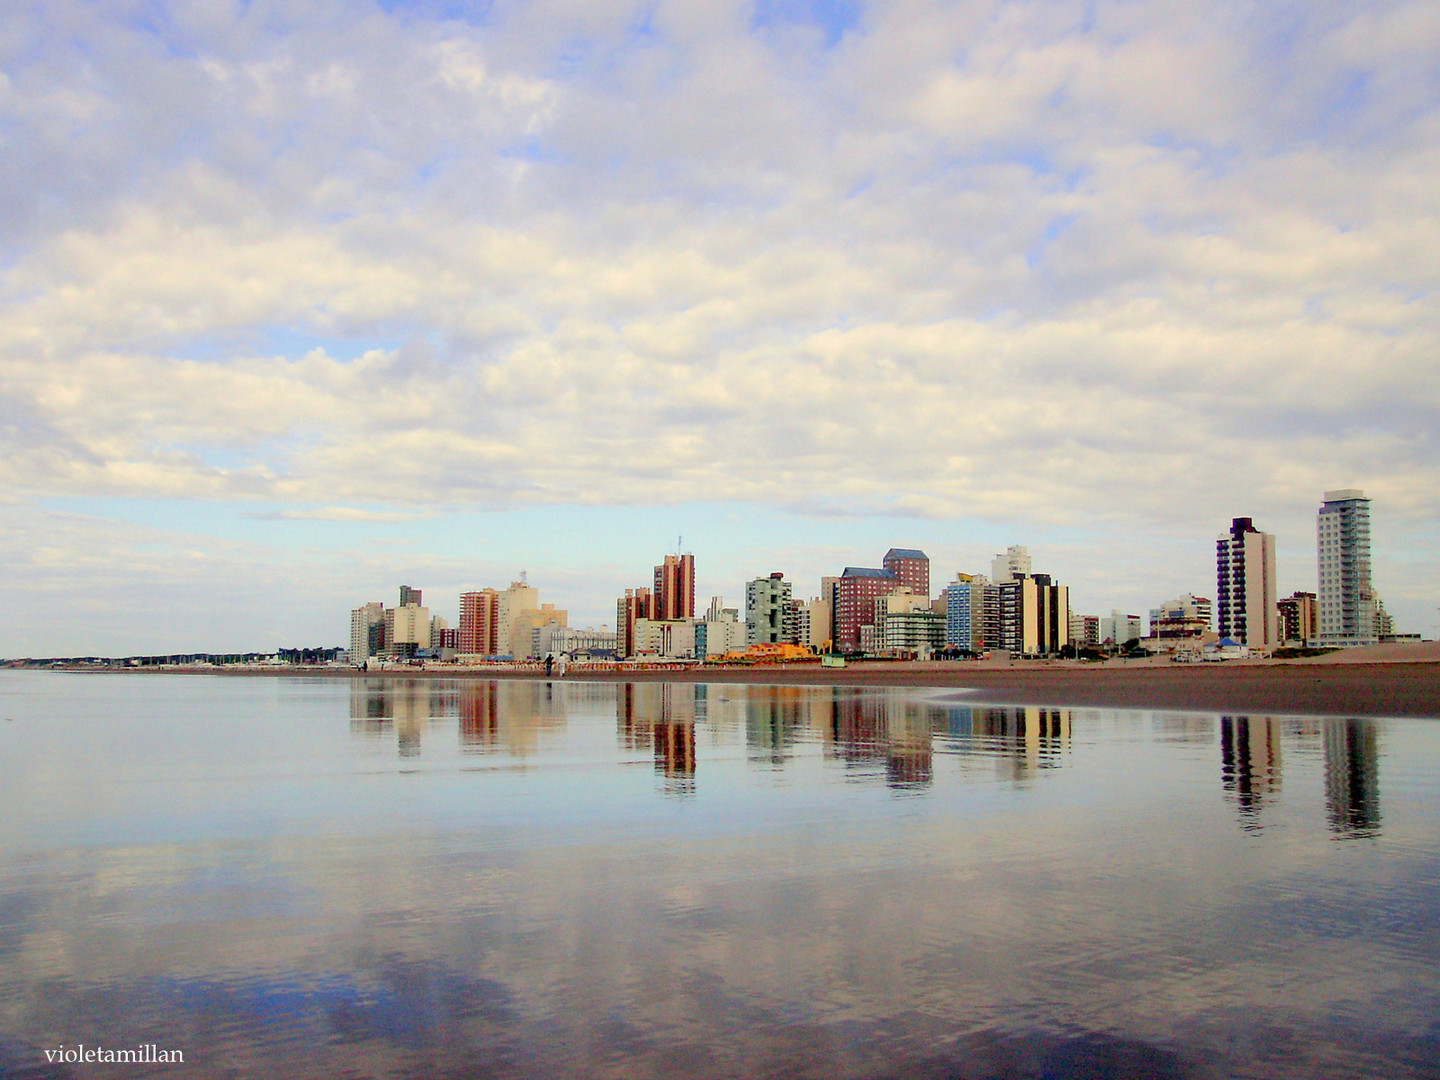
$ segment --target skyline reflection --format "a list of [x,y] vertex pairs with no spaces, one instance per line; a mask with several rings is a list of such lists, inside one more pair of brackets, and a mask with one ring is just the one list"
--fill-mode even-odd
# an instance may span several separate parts
[[1379,726],[1375,721],[1366,719],[1331,719],[1324,722],[1325,780],[1328,817],[1332,831],[1342,838],[1377,836],[1380,830]]
[[[742,738],[749,768],[785,772],[805,747],[815,747],[854,781],[881,783],[897,794],[923,794],[936,784],[936,754],[961,759],[963,772],[985,763],[998,781],[1024,784],[1065,766],[1074,751],[1077,710],[1061,707],[958,704],[952,695],[927,695],[905,689],[651,682],[619,683],[524,680],[446,682],[422,679],[359,679],[350,684],[351,732],[370,741],[394,735],[397,757],[421,758],[426,729],[454,722],[461,753],[534,757],[546,744],[562,742],[572,718],[612,715],[620,751],[649,756],[663,793],[683,796],[697,793],[705,750],[696,732],[706,730],[710,739]],[[1284,792],[1285,744],[1301,755],[1323,755],[1322,798],[1332,835],[1338,839],[1377,836],[1380,829],[1380,725],[1375,720],[1157,713],[1149,719],[1156,742],[1175,746],[1219,744],[1220,789],[1244,832],[1263,830]]]
[[27,694],[54,687],[46,712],[0,725],[0,1075],[46,1075],[42,1048],[132,1038],[186,1050],[185,1075],[211,1078],[635,1076],[895,1080],[908,1076],[1021,1077],[1435,1078],[1440,988],[1435,882],[1440,866],[1440,726],[1430,722],[1002,706],[947,691],[641,683],[63,678],[25,675]]

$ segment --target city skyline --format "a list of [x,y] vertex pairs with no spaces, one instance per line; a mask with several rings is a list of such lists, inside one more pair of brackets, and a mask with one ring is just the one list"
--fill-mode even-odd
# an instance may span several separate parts
[[1371,577],[1398,629],[1435,636],[1440,622],[1440,262],[1440,11],[1431,3],[1142,6],[1048,2],[451,3],[327,0],[298,5],[156,2],[139,17],[128,6],[19,0],[0,44],[0,120],[7,150],[0,194],[0,545],[12,615],[0,632],[1,656],[229,651],[344,640],[343,613],[410,580],[452,615],[462,592],[511,582],[523,570],[579,624],[613,621],[613,605],[681,535],[696,558],[698,604],[779,568],[808,597],[823,577],[898,545],[930,554],[935,586],[1024,543],[1083,612],[1145,611],[1173,596],[1213,592],[1215,535],[1238,516],[1275,536],[1278,594],[1315,590],[1315,512],[1321,492],[1360,488],[1373,503]]

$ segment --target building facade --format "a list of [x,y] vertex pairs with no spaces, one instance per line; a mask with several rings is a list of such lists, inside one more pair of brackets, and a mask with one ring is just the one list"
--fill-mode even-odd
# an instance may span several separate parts
[[362,664],[369,659],[381,655],[385,645],[385,610],[383,602],[370,602],[352,611],[349,658],[351,663]]
[[894,572],[887,569],[846,567],[833,586],[833,646],[836,651],[853,652],[861,649],[861,627],[870,626],[874,632],[874,601],[899,588],[899,582]]
[[884,647],[887,652],[912,653],[924,658],[944,645],[946,628],[945,615],[925,607],[904,611],[887,612],[884,621]]
[[891,572],[900,586],[909,588],[917,595],[930,598],[929,560],[925,553],[916,549],[890,548],[882,560],[882,567]]
[[774,572],[767,577],[752,579],[746,586],[745,618],[747,630],[747,644],[773,644],[785,641],[785,619],[792,596],[792,588],[780,572]]
[[957,580],[944,588],[946,630],[945,644],[977,654],[986,648],[985,626],[985,588],[987,581],[984,575],[961,574],[957,574]]
[[395,658],[413,658],[417,652],[430,647],[430,612],[425,608],[413,602],[385,611],[386,642],[383,655]]
[[1149,611],[1150,637],[1159,640],[1198,639],[1212,631],[1213,603],[1209,598],[1197,597],[1191,594],[1184,594]]
[[623,658],[635,655],[637,651],[636,624],[641,619],[649,619],[653,617],[652,592],[648,588],[626,589],[624,596],[617,601],[616,633],[617,637],[617,655]]
[[577,629],[548,623],[534,628],[532,654],[542,658],[549,655],[573,654],[577,652],[612,654],[616,651],[616,635],[606,627]]
[[1131,641],[1140,639],[1143,635],[1143,623],[1139,614],[1130,614],[1118,609],[1113,609],[1110,615],[1099,619],[1099,643],[1122,646]]
[[1254,650],[1267,650],[1276,646],[1277,604],[1275,580],[1275,540],[1273,535],[1255,529],[1251,518],[1234,518],[1229,531],[1217,539],[1217,591],[1220,637],[1231,639]]
[[665,555],[662,563],[654,568],[653,609],[655,619],[670,620],[694,618],[695,613],[695,588],[694,557],[690,554]]
[[1303,647],[1311,645],[1318,638],[1318,607],[1316,593],[1297,591],[1289,597],[1277,601],[1279,624],[1278,639],[1283,644],[1297,644]]
[[1072,613],[1070,620],[1070,643],[1079,648],[1096,648],[1101,641],[1099,616]]
[[1026,545],[1012,545],[1007,548],[1006,552],[998,554],[992,559],[991,578],[992,582],[997,584],[1001,582],[1010,580],[1017,576],[1032,574],[1032,561]]
[[784,624],[781,641],[791,644],[811,646],[811,611],[809,602],[793,598],[788,601],[784,616]]
[[1321,645],[1338,647],[1371,644],[1378,640],[1375,628],[1375,601],[1371,578],[1370,534],[1370,501],[1359,488],[1326,491],[1317,515],[1318,585],[1318,640]]
[[993,587],[999,616],[997,622],[997,646],[1013,655],[1048,655],[1056,653],[1068,643],[1070,617],[1068,587],[1054,583],[1048,574],[1019,574]]
[[457,654],[480,656],[499,655],[499,594],[493,587],[482,590],[462,593],[460,597],[460,611],[456,645]]

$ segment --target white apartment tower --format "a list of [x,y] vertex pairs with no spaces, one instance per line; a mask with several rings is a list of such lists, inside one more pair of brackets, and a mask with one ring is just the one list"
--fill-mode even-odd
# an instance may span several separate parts
[[1217,540],[1217,586],[1220,634],[1252,649],[1271,649],[1277,645],[1277,620],[1278,612],[1275,579],[1275,537],[1256,530],[1251,518],[1235,518],[1229,531]]
[[1317,518],[1318,573],[1318,642],[1326,646],[1347,646],[1371,644],[1377,640],[1375,628],[1375,599],[1371,579],[1370,536],[1370,501],[1358,488],[1326,491]]

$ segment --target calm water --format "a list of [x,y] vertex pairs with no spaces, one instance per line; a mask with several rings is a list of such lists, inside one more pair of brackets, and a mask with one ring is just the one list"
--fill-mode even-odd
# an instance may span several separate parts
[[[1440,722],[987,707],[955,692],[638,684],[378,682],[0,672],[0,1076],[413,1077],[1440,1077]],[[85,1045],[183,1050],[185,1065],[49,1065],[43,1051]]]

